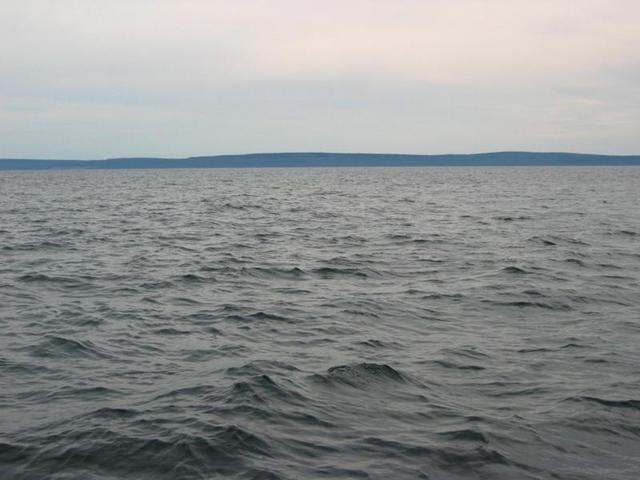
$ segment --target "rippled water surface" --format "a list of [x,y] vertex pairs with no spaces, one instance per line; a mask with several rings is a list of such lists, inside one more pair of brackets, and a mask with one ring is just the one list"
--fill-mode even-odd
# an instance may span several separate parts
[[640,168],[447,168],[2,172],[0,180],[0,479],[637,479],[640,466]]

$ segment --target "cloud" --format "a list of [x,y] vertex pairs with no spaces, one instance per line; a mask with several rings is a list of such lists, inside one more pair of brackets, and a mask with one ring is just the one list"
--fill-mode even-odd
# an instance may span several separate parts
[[[98,157],[110,154],[168,154],[215,153],[264,150],[323,149],[435,152],[519,148],[587,150],[628,153],[640,150],[638,123],[638,74],[640,62],[640,4],[634,0],[582,0],[577,8],[574,0],[397,0],[325,0],[249,0],[238,2],[215,0],[119,0],[88,2],[84,0],[7,0],[0,7],[0,156],[45,156]],[[172,144],[159,140],[154,132],[174,129]],[[92,137],[95,142],[72,142],[73,133]],[[59,142],[49,132],[62,129],[67,132]],[[369,134],[384,129],[384,136]],[[93,127],[104,131],[89,135]]]

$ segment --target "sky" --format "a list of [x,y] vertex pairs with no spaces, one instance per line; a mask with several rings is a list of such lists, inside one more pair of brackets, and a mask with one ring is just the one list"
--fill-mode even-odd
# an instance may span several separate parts
[[233,153],[306,151],[402,153],[464,153],[509,150],[558,151],[640,155],[640,0],[79,0],[0,0],[0,158],[86,159],[131,156],[179,157]]

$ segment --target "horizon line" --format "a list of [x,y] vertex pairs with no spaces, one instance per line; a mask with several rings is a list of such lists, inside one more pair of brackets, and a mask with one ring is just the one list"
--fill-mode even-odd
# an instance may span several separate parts
[[84,158],[70,158],[0,157],[0,161],[27,161],[55,162],[59,161],[70,162],[97,162],[113,160],[183,160],[230,157],[244,157],[266,155],[324,155],[367,156],[389,156],[418,157],[475,156],[517,154],[552,155],[575,155],[580,156],[625,158],[626,157],[640,157],[640,153],[636,154],[624,154],[592,153],[565,151],[543,151],[521,150],[498,150],[494,151],[488,151],[465,153],[393,153],[371,152],[346,152],[324,151],[276,151],[211,154],[204,154],[174,157],[154,156],[122,156],[95,158],[90,159]]

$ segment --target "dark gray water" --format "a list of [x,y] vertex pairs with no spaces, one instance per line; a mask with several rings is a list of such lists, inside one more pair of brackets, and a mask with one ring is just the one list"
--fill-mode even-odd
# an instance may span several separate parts
[[640,168],[474,168],[4,172],[0,181],[0,479],[637,479],[640,461]]

